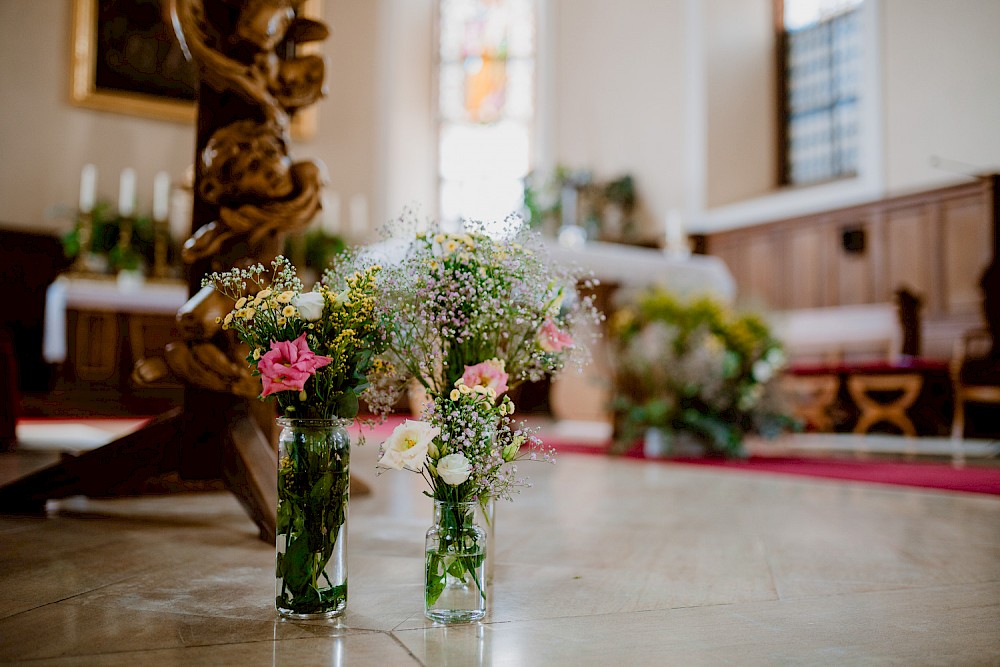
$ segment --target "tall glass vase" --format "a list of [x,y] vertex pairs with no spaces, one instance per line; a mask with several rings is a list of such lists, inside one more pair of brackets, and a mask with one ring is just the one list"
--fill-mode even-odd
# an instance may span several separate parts
[[348,421],[332,419],[294,419],[280,418],[279,455],[277,490],[278,498],[276,536],[276,610],[284,617],[299,619],[325,618],[340,615],[347,606],[347,569],[346,546],[349,487],[350,436],[346,428]]
[[487,591],[485,579],[485,563],[488,546],[486,534],[476,521],[477,502],[450,502],[434,500],[434,522],[426,534],[425,549],[425,615],[432,620],[444,623],[457,623],[474,621],[483,618],[486,612]]
[[495,541],[496,509],[495,496],[482,496],[476,506],[476,522],[484,532],[489,546],[486,553],[484,568],[485,568],[485,582],[487,590],[487,598],[490,599],[489,590],[493,583],[495,558],[497,550],[497,545]]

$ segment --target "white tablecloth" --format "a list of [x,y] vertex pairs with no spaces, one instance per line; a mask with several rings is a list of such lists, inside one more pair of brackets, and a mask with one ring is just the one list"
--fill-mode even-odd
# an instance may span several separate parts
[[188,289],[186,284],[178,282],[145,282],[133,280],[117,280],[110,278],[88,278],[62,275],[47,289],[44,329],[43,352],[44,359],[50,363],[60,363],[66,360],[67,346],[66,311],[71,309],[76,310],[146,314],[174,314],[188,299]]
[[580,247],[566,247],[551,241],[549,248],[552,257],[559,262],[576,266],[592,272],[599,280],[617,283],[624,288],[638,288],[655,285],[661,285],[680,295],[711,294],[731,303],[736,294],[735,282],[725,263],[719,257],[704,255],[677,255],[654,249],[620,244],[589,242]]

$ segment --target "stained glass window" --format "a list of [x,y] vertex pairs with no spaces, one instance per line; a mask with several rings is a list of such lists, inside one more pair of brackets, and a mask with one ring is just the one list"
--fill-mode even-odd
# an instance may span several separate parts
[[535,0],[439,0],[438,134],[439,176],[441,218],[449,223],[468,218],[486,221],[501,220],[522,207],[522,180],[531,169],[531,151],[534,110],[535,53]]

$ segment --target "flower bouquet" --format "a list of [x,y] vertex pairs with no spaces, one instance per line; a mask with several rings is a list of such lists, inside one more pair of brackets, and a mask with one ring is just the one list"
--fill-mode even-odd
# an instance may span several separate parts
[[616,448],[621,452],[643,436],[663,435],[674,453],[679,447],[678,441],[690,436],[695,447],[715,456],[744,456],[743,437],[750,431],[770,437],[795,424],[786,414],[772,382],[786,362],[779,341],[773,337],[766,323],[756,314],[734,315],[710,296],[684,301],[662,288],[652,288],[639,295],[633,306],[617,310],[610,323],[616,354],[614,408],[616,427]]
[[374,356],[383,350],[384,335],[375,301],[378,266],[368,266],[341,277],[330,271],[312,291],[305,291],[291,263],[279,255],[266,272],[262,265],[208,275],[202,284],[211,285],[235,301],[234,309],[221,320],[224,329],[234,331],[247,347],[247,364],[262,381],[261,399],[272,398],[281,412],[279,444],[276,564],[276,609],[283,615],[298,618],[326,617],[341,613],[347,604],[346,526],[349,485],[350,438],[344,426],[359,413],[359,394],[369,386],[367,378]]
[[[590,298],[577,295],[577,275],[556,267],[546,254],[540,238],[512,219],[501,228],[490,232],[473,222],[457,233],[450,233],[433,224],[414,233],[402,259],[384,271],[381,306],[394,315],[387,337],[387,350],[376,363],[367,399],[374,409],[388,411],[409,382],[417,382],[428,394],[421,421],[408,421],[397,428],[381,449],[380,467],[418,471],[431,488],[425,493],[435,500],[435,523],[426,535],[425,614],[436,621],[469,621],[484,615],[490,566],[489,543],[494,499],[507,499],[527,481],[517,476],[516,459],[552,460],[537,438],[511,418],[516,409],[507,391],[525,380],[537,380],[586,359],[586,346],[580,343],[582,325],[601,319]],[[486,517],[485,533],[477,526],[477,509]]]

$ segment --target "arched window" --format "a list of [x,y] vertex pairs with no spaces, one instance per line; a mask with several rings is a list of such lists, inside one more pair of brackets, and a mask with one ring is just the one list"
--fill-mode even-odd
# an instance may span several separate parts
[[437,98],[439,203],[441,219],[447,223],[470,219],[486,221],[501,220],[522,207],[522,180],[530,172],[535,108],[536,0],[438,0],[438,94]]

